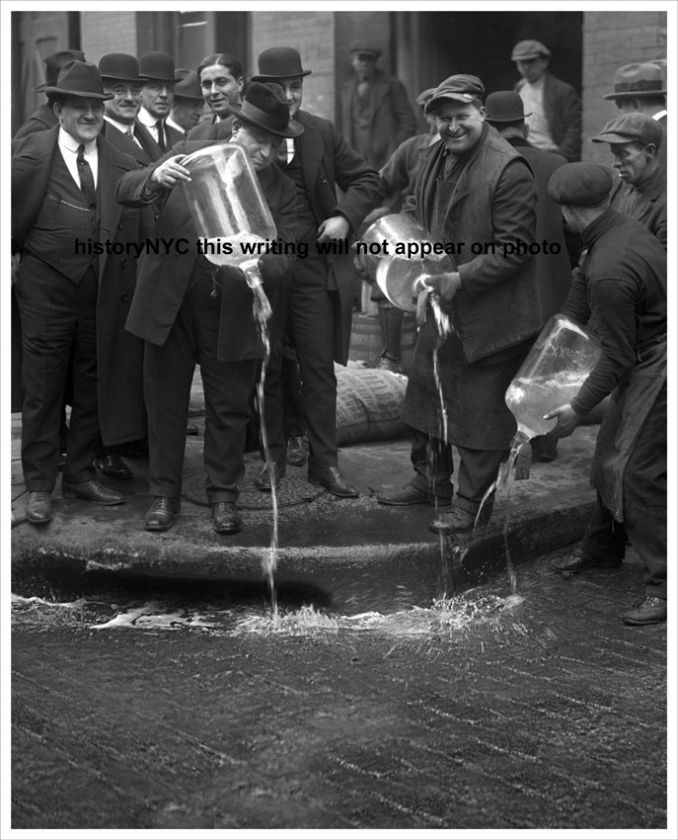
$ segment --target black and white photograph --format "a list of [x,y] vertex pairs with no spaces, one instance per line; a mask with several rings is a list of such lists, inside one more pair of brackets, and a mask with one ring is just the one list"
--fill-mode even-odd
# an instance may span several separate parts
[[676,600],[676,341],[666,328],[676,309],[676,236],[676,4],[669,2],[319,2],[45,2],[0,3],[3,57],[2,242],[11,246],[11,279],[2,284],[2,797],[1,838],[93,837],[676,838],[676,621],[666,608]]

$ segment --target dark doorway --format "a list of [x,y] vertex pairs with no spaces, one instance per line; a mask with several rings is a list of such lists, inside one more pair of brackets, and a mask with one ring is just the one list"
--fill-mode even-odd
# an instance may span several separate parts
[[406,48],[411,64],[409,70],[401,65],[402,77],[410,74],[412,87],[419,90],[436,85],[448,76],[457,73],[470,73],[481,77],[487,92],[503,89],[511,89],[520,78],[510,57],[513,45],[521,39],[534,38],[544,43],[552,52],[549,71],[571,84],[580,92],[582,73],[582,30],[583,14],[579,12],[423,12],[419,13],[404,13],[409,19],[404,27],[402,21],[397,28],[399,32],[409,31],[410,35]]

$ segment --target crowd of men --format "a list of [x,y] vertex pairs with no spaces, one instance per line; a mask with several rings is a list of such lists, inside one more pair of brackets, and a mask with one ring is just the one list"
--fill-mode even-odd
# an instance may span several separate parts
[[[444,508],[429,527],[451,534],[472,530],[481,506],[486,522],[492,514],[492,488],[516,427],[503,395],[547,319],[558,310],[591,329],[601,342],[602,358],[572,404],[553,406],[554,432],[533,442],[535,457],[554,458],[558,438],[570,434],[585,415],[609,397],[596,451],[592,481],[598,494],[598,514],[579,550],[556,570],[567,574],[620,564],[629,541],[646,564],[646,598],[623,617],[630,624],[654,623],[666,617],[666,199],[664,83],[660,65],[650,62],[620,67],[611,94],[620,112],[593,140],[610,146],[610,166],[581,162],[581,107],[574,87],[548,73],[549,49],[535,39],[517,43],[511,55],[521,79],[514,90],[487,92],[480,78],[458,72],[419,94],[415,103],[431,130],[417,135],[417,116],[400,81],[375,68],[381,50],[360,44],[351,51],[355,77],[341,89],[341,127],[303,110],[304,79],[311,73],[295,48],[280,46],[264,50],[247,82],[240,61],[228,52],[207,55],[195,71],[178,71],[167,53],[105,54],[95,66],[73,49],[46,59],[45,103],[20,127],[13,144],[13,288],[21,340],[22,456],[29,522],[43,526],[53,518],[52,495],[61,468],[63,494],[101,505],[121,505],[125,496],[98,477],[131,478],[122,447],[147,446],[151,503],[143,524],[148,531],[167,531],[179,516],[191,380],[199,363],[205,395],[204,465],[214,531],[234,535],[244,526],[237,503],[256,380],[265,351],[252,314],[252,293],[238,267],[214,267],[198,249],[199,236],[181,185],[191,179],[185,156],[217,143],[236,142],[249,156],[281,242],[303,246],[304,260],[284,250],[262,256],[258,264],[272,309],[264,417],[271,456],[255,483],[265,493],[284,480],[287,465],[308,463],[308,479],[341,499],[359,495],[338,467],[335,363],[347,363],[359,260],[323,244],[355,240],[372,220],[395,210],[411,214],[436,242],[494,243],[495,248],[457,253],[452,271],[425,278],[424,292],[437,294],[454,327],[442,338],[430,310],[419,330],[402,415],[412,432],[412,481],[377,497],[383,505],[433,504]],[[400,313],[382,300],[386,366],[398,364]],[[192,244],[185,252],[136,249],[134,244],[180,237]],[[508,245],[543,241],[559,246],[538,255]],[[110,243],[103,252],[76,243]],[[443,384],[443,411],[433,368]]]

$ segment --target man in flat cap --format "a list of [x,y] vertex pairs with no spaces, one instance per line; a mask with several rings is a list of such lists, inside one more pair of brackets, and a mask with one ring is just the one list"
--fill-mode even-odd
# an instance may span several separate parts
[[651,117],[642,113],[627,112],[622,114],[607,124],[593,142],[610,144],[610,150],[614,160],[614,166],[619,176],[610,195],[610,206],[619,212],[636,219],[643,224],[659,239],[666,251],[667,245],[667,216],[666,173],[659,163],[659,153],[664,140],[664,134],[661,125]]
[[552,434],[560,438],[572,433],[582,417],[607,396],[611,396],[597,439],[590,481],[597,492],[597,511],[578,550],[569,558],[554,562],[554,570],[569,576],[590,569],[615,569],[621,565],[628,540],[645,564],[645,599],[621,617],[630,626],[666,621],[667,487],[666,443],[667,439],[666,338],[667,323],[666,256],[661,244],[640,222],[618,214],[607,202],[613,176],[606,166],[582,163],[564,165],[551,176],[548,193],[560,204],[567,224],[581,233],[585,248],[580,268],[574,272],[573,284],[562,313],[578,323],[589,326],[600,340],[602,351],[600,360],[571,403],[555,407],[545,418],[558,418]]
[[351,50],[352,78],[341,86],[340,93],[341,104],[339,126],[341,132],[351,147],[376,169],[380,168],[399,144],[417,132],[416,119],[403,84],[396,78],[386,74],[376,66],[382,50],[366,45],[355,45]]
[[615,73],[612,92],[604,95],[603,99],[614,100],[616,106],[621,113],[640,112],[655,120],[662,128],[664,140],[660,148],[659,161],[662,168],[666,171],[666,131],[667,123],[665,70],[659,64],[652,62],[642,62],[622,66]]
[[[55,85],[45,88],[60,123],[51,129],[31,134],[17,143],[12,160],[12,240],[21,261],[14,287],[22,322],[24,395],[22,415],[22,464],[28,496],[25,516],[33,524],[45,524],[53,518],[51,496],[57,477],[61,412],[68,377],[72,377],[72,405],[61,493],[103,506],[123,503],[123,496],[99,482],[92,462],[100,437],[107,447],[141,439],[147,434],[141,381],[143,345],[122,329],[134,284],[136,245],[142,237],[139,211],[123,209],[115,200],[115,185],[122,174],[137,169],[136,160],[120,152],[100,136],[106,95],[96,65],[74,61],[62,67]],[[114,248],[95,249],[110,242]]]
[[[83,51],[70,49],[60,51],[45,57],[45,82],[35,86],[34,93],[44,92],[46,87],[53,87],[56,83],[59,72],[64,65],[74,60],[85,61]],[[49,97],[28,117],[15,134],[13,139],[18,140],[34,132],[52,128],[58,122]]]
[[573,86],[547,72],[551,51],[542,43],[533,39],[519,41],[513,48],[511,58],[522,78],[514,88],[524,102],[525,111],[531,115],[526,119],[530,130],[530,143],[540,149],[560,153],[569,161],[579,160],[581,145],[581,102]]
[[[298,358],[301,381],[301,395],[309,442],[308,479],[340,498],[356,497],[359,492],[344,477],[339,469],[336,430],[336,378],[333,363],[347,364],[352,318],[355,275],[351,256],[321,252],[318,246],[345,244],[350,232],[357,232],[368,211],[381,203],[382,195],[378,174],[346,141],[330,122],[302,110],[304,80],[312,71],[303,68],[299,51],[289,46],[266,48],[258,57],[258,72],[251,80],[267,83],[276,82],[283,87],[292,120],[305,128],[303,135],[287,141],[282,168],[295,184],[297,192],[297,241],[308,247],[308,258],[297,260],[287,299],[287,331]],[[285,469],[286,449],[282,408],[270,411],[269,388],[278,388],[282,361],[279,354],[272,354],[267,380],[266,419],[270,446],[277,472],[282,475]]]
[[[459,74],[442,81],[427,104],[427,110],[435,114],[441,141],[422,151],[423,162],[414,188],[414,215],[435,241],[456,244],[453,272],[426,277],[425,288],[437,293],[455,329],[443,342],[430,311],[418,335],[402,413],[403,420],[412,428],[412,463],[416,474],[405,488],[379,493],[378,502],[389,505],[431,504],[452,505],[449,513],[440,514],[430,526],[434,531],[454,532],[471,530],[483,498],[497,477],[500,462],[505,459],[516,425],[504,401],[505,391],[545,321],[539,305],[539,283],[528,248],[535,238],[537,193],[532,173],[526,160],[486,123],[482,81],[475,76]],[[459,451],[456,496],[450,478],[454,470],[452,445]],[[436,353],[444,410],[435,377]],[[482,510],[487,520],[492,506],[492,497]]]

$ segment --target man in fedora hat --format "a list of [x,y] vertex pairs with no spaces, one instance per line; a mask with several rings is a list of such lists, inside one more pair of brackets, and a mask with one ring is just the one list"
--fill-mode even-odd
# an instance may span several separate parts
[[[451,507],[449,513],[441,513],[429,526],[433,531],[454,532],[472,529],[482,501],[496,478],[516,429],[515,421],[505,404],[504,394],[545,320],[539,301],[539,283],[528,248],[535,240],[537,195],[533,176],[526,159],[487,124],[482,98],[485,86],[477,76],[457,73],[441,83],[428,101],[427,110],[435,114],[441,141],[424,150],[412,202],[415,217],[435,241],[460,243],[453,271],[426,278],[424,289],[436,291],[455,328],[443,341],[430,311],[418,334],[401,417],[412,429],[411,459],[415,474],[405,487],[379,493],[378,502],[388,505],[437,504]],[[450,478],[454,470],[452,445],[459,453],[456,496]],[[490,517],[492,496],[483,507],[484,523]],[[436,368],[442,389],[444,411],[436,380]]]
[[[359,492],[345,480],[338,468],[336,429],[336,380],[334,362],[346,365],[351,331],[355,274],[350,256],[323,254],[317,244],[335,244],[346,240],[351,231],[356,232],[367,212],[382,200],[378,175],[345,141],[331,123],[302,110],[304,80],[312,71],[303,68],[299,51],[290,47],[274,47],[263,51],[258,58],[258,73],[252,77],[254,81],[279,83],[283,88],[293,122],[305,128],[302,136],[288,140],[283,169],[295,183],[297,195],[297,240],[309,248],[308,258],[297,261],[287,300],[287,331],[297,354],[302,385],[301,392],[309,442],[308,479],[339,497],[355,497]],[[271,414],[267,411],[266,421],[271,442],[277,457],[277,470],[284,473],[286,452],[282,412]],[[270,366],[269,387],[276,387],[282,364],[280,354],[273,354]],[[337,197],[337,185],[343,193]]]
[[[35,85],[34,93],[44,92],[46,87],[55,85],[60,69],[66,64],[74,60],[85,61],[83,51],[70,49],[54,53],[45,58],[45,82]],[[48,129],[57,124],[57,119],[49,98],[42,104],[28,117],[15,134],[13,139],[18,140],[34,132]]]
[[105,102],[104,126],[102,133],[116,148],[132,156],[144,166],[161,156],[160,148],[147,129],[136,120],[141,107],[141,92],[144,80],[140,77],[138,60],[130,54],[112,53],[102,56],[98,66],[105,92],[113,96]]
[[[55,85],[45,88],[60,123],[52,129],[30,135],[17,143],[12,160],[12,195],[13,249],[22,256],[14,288],[22,322],[24,395],[22,415],[22,464],[28,495],[26,514],[29,521],[40,525],[52,519],[51,494],[55,485],[59,455],[59,429],[64,393],[69,373],[73,384],[72,406],[62,487],[62,493],[102,505],[119,505],[124,497],[98,482],[92,462],[99,437],[109,446],[145,437],[145,418],[141,385],[141,343],[122,329],[135,279],[135,247],[128,257],[128,246],[141,240],[139,211],[122,209],[114,197],[117,178],[138,166],[134,159],[119,152],[101,137],[106,95],[96,65],[75,61],[62,67]],[[114,246],[97,248],[102,242]]]
[[519,41],[514,47],[511,58],[522,78],[514,88],[524,102],[525,111],[531,115],[526,119],[530,130],[530,143],[538,148],[562,154],[568,161],[578,160],[580,156],[581,140],[581,102],[573,86],[547,72],[551,51],[542,43],[533,39]]
[[[215,268],[198,249],[200,230],[195,230],[181,183],[191,180],[189,170],[181,165],[185,155],[214,144],[215,140],[184,140],[156,164],[124,176],[119,183],[118,198],[125,205],[138,206],[161,200],[155,235],[161,240],[181,237],[185,245],[175,252],[146,253],[141,257],[137,286],[126,328],[145,341],[144,384],[148,414],[150,492],[154,499],[145,517],[145,529],[157,532],[170,528],[179,512],[186,425],[191,384],[195,365],[200,364],[206,404],[205,450],[206,487],[215,532],[234,535],[243,526],[236,502],[244,472],[245,436],[257,371],[265,352],[252,314],[253,296],[239,268]],[[282,139],[298,137],[304,129],[291,121],[286,103],[267,85],[251,84],[242,106],[230,106],[234,128],[221,139],[241,144],[251,159],[277,228],[277,238],[284,243],[293,241],[295,229],[295,192],[293,183],[273,164]],[[290,255],[269,253],[259,258],[266,292],[274,308],[277,285],[283,284],[294,260]]]
[[137,118],[140,123],[148,129],[163,154],[182,138],[181,133],[166,127],[166,119],[170,114],[174,93],[174,85],[182,79],[175,72],[174,62],[171,56],[163,52],[151,52],[139,57],[139,73],[143,80],[140,96],[141,100],[141,107]]
[[659,153],[664,140],[662,126],[649,115],[638,112],[624,112],[608,123],[598,136],[593,138],[594,143],[608,143],[614,160],[614,166],[619,176],[610,194],[610,207],[641,222],[659,239],[665,249],[667,248],[667,218],[666,173],[659,161]]
[[667,331],[666,254],[660,243],[640,222],[617,213],[607,202],[614,175],[601,164],[579,163],[562,166],[550,178],[548,190],[552,198],[560,204],[568,225],[581,233],[586,251],[581,265],[576,272],[563,313],[577,323],[590,325],[600,340],[602,351],[599,362],[570,403],[554,407],[545,417],[558,419],[552,435],[560,438],[571,434],[583,416],[609,394],[611,398],[598,433],[590,480],[597,492],[598,506],[580,546],[572,556],[553,562],[553,568],[567,577],[590,569],[619,569],[629,541],[645,564],[645,598],[621,617],[627,625],[646,625],[667,620],[666,564],[667,560],[667,416],[666,335]]
[[615,72],[613,84],[614,90],[602,97],[607,100],[614,100],[616,106],[621,113],[637,112],[646,114],[662,126],[664,141],[661,145],[659,159],[662,168],[666,171],[666,130],[667,122],[665,73],[659,65],[653,62],[642,62],[622,66]]
[[417,132],[416,119],[403,84],[396,78],[386,74],[376,66],[382,50],[366,45],[356,45],[350,50],[353,77],[340,87],[340,115],[339,128],[349,145],[376,169],[380,168],[399,144]]
[[174,99],[171,112],[166,121],[166,126],[181,134],[185,138],[189,131],[198,124],[204,103],[201,87],[196,72],[189,70],[175,86]]

